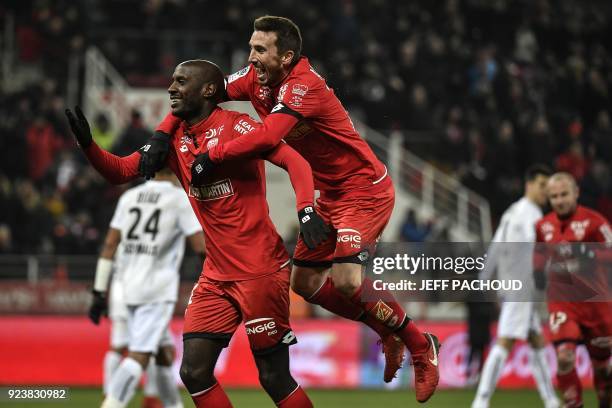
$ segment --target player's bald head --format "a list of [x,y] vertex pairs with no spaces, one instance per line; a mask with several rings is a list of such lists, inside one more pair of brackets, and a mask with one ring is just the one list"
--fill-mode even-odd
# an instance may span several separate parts
[[222,96],[222,91],[224,88],[224,76],[222,71],[218,65],[210,61],[201,59],[190,60],[180,63],[177,68],[182,68],[189,72],[199,84],[203,85],[207,83],[214,83],[216,90],[215,95],[217,100],[220,100]]
[[559,172],[552,175],[549,179],[547,185],[547,194],[552,208],[561,219],[569,216],[574,212],[577,205],[579,190],[575,179],[571,174],[564,172]]
[[567,183],[568,186],[577,191],[578,187],[578,186],[574,177],[570,174],[566,172],[558,172],[556,173],[555,173],[549,178],[548,183],[549,186],[553,184],[560,183]]

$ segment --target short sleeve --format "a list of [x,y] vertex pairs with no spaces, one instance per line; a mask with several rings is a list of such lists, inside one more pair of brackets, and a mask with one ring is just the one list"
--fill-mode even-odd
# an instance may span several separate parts
[[187,237],[203,230],[184,191],[177,189],[178,215],[178,222],[179,228]]
[[251,64],[234,73],[230,75],[226,78],[226,91],[228,96],[230,100],[250,100],[249,89],[250,84],[252,84],[251,77],[249,74],[251,70]]

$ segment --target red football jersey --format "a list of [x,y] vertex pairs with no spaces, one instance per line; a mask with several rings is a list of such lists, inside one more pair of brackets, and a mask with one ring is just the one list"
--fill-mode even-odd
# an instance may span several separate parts
[[[306,57],[302,57],[283,81],[273,88],[260,85],[257,81],[255,71],[250,65],[227,78],[227,94],[231,100],[249,100],[264,122],[264,127],[274,131],[281,127],[286,126],[281,137],[310,163],[315,181],[315,188],[321,190],[340,190],[345,191],[368,187],[381,181],[386,175],[386,168],[375,155],[369,146],[356,131],[348,114],[332,89],[328,87],[325,81],[312,67]],[[234,157],[235,152],[245,153],[249,149],[240,148],[237,143],[219,145],[215,154],[218,158]],[[287,122],[279,117],[292,113],[298,122]],[[270,132],[266,135],[263,128],[260,133],[252,134],[253,138],[269,137]],[[243,147],[251,138],[246,138],[239,143]]]
[[[183,122],[171,137],[172,146],[168,158],[168,166],[173,170],[189,197],[192,207],[202,226],[206,240],[207,257],[204,266],[204,274],[213,280],[232,281],[249,279],[274,272],[289,262],[289,256],[269,216],[269,210],[266,199],[265,171],[264,162],[257,157],[219,164],[203,187],[191,187],[191,166],[196,156],[207,151],[212,146],[238,138],[256,129],[260,124],[244,114],[216,108],[208,118],[190,127]],[[297,196],[298,208],[313,204],[314,188],[309,165],[299,155],[285,144],[264,155],[266,159],[288,170]],[[85,152],[92,163],[107,179],[117,183],[125,182],[138,177],[139,152],[121,159],[93,145]]]
[[[595,211],[579,205],[571,216],[565,219],[560,219],[555,212],[550,212],[536,223],[536,238],[538,243],[557,244],[548,248],[542,244],[538,245],[543,253],[547,253],[550,261],[554,262],[565,259],[562,253],[563,249],[558,244],[570,243],[612,243],[612,230],[608,222],[602,215]],[[570,300],[575,293],[588,293],[588,287],[594,288],[599,294],[606,294],[609,290],[607,276],[610,266],[610,251],[605,247],[593,245],[598,265],[588,281],[582,276],[577,279],[569,281],[558,275],[553,276],[548,289],[549,299],[560,300],[566,295]],[[577,286],[566,288],[568,281]],[[580,288],[581,282],[588,286],[584,288]],[[581,291],[587,288],[586,292]]]

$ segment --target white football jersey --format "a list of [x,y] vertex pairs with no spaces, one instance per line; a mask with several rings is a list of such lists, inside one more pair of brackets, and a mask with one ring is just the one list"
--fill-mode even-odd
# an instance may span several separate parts
[[128,306],[154,302],[176,301],[178,296],[179,270],[185,250],[185,237],[201,231],[201,227],[192,209],[185,192],[168,181],[151,180],[127,191],[120,198],[110,226],[121,231],[121,243],[117,257],[117,271],[115,275],[121,282],[123,290],[123,300]]
[[541,207],[524,197],[514,203],[504,212],[489,249],[484,271],[481,277],[489,279],[497,268],[497,279],[520,279],[524,284],[531,285],[533,269],[533,251],[535,240],[535,223],[543,216]]

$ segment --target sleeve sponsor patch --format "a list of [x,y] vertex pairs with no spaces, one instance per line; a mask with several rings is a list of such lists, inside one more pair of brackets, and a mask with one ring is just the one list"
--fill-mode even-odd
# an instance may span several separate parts
[[233,82],[238,79],[247,75],[250,70],[251,66],[252,65],[249,65],[232,74],[227,77],[227,82],[228,84]]

